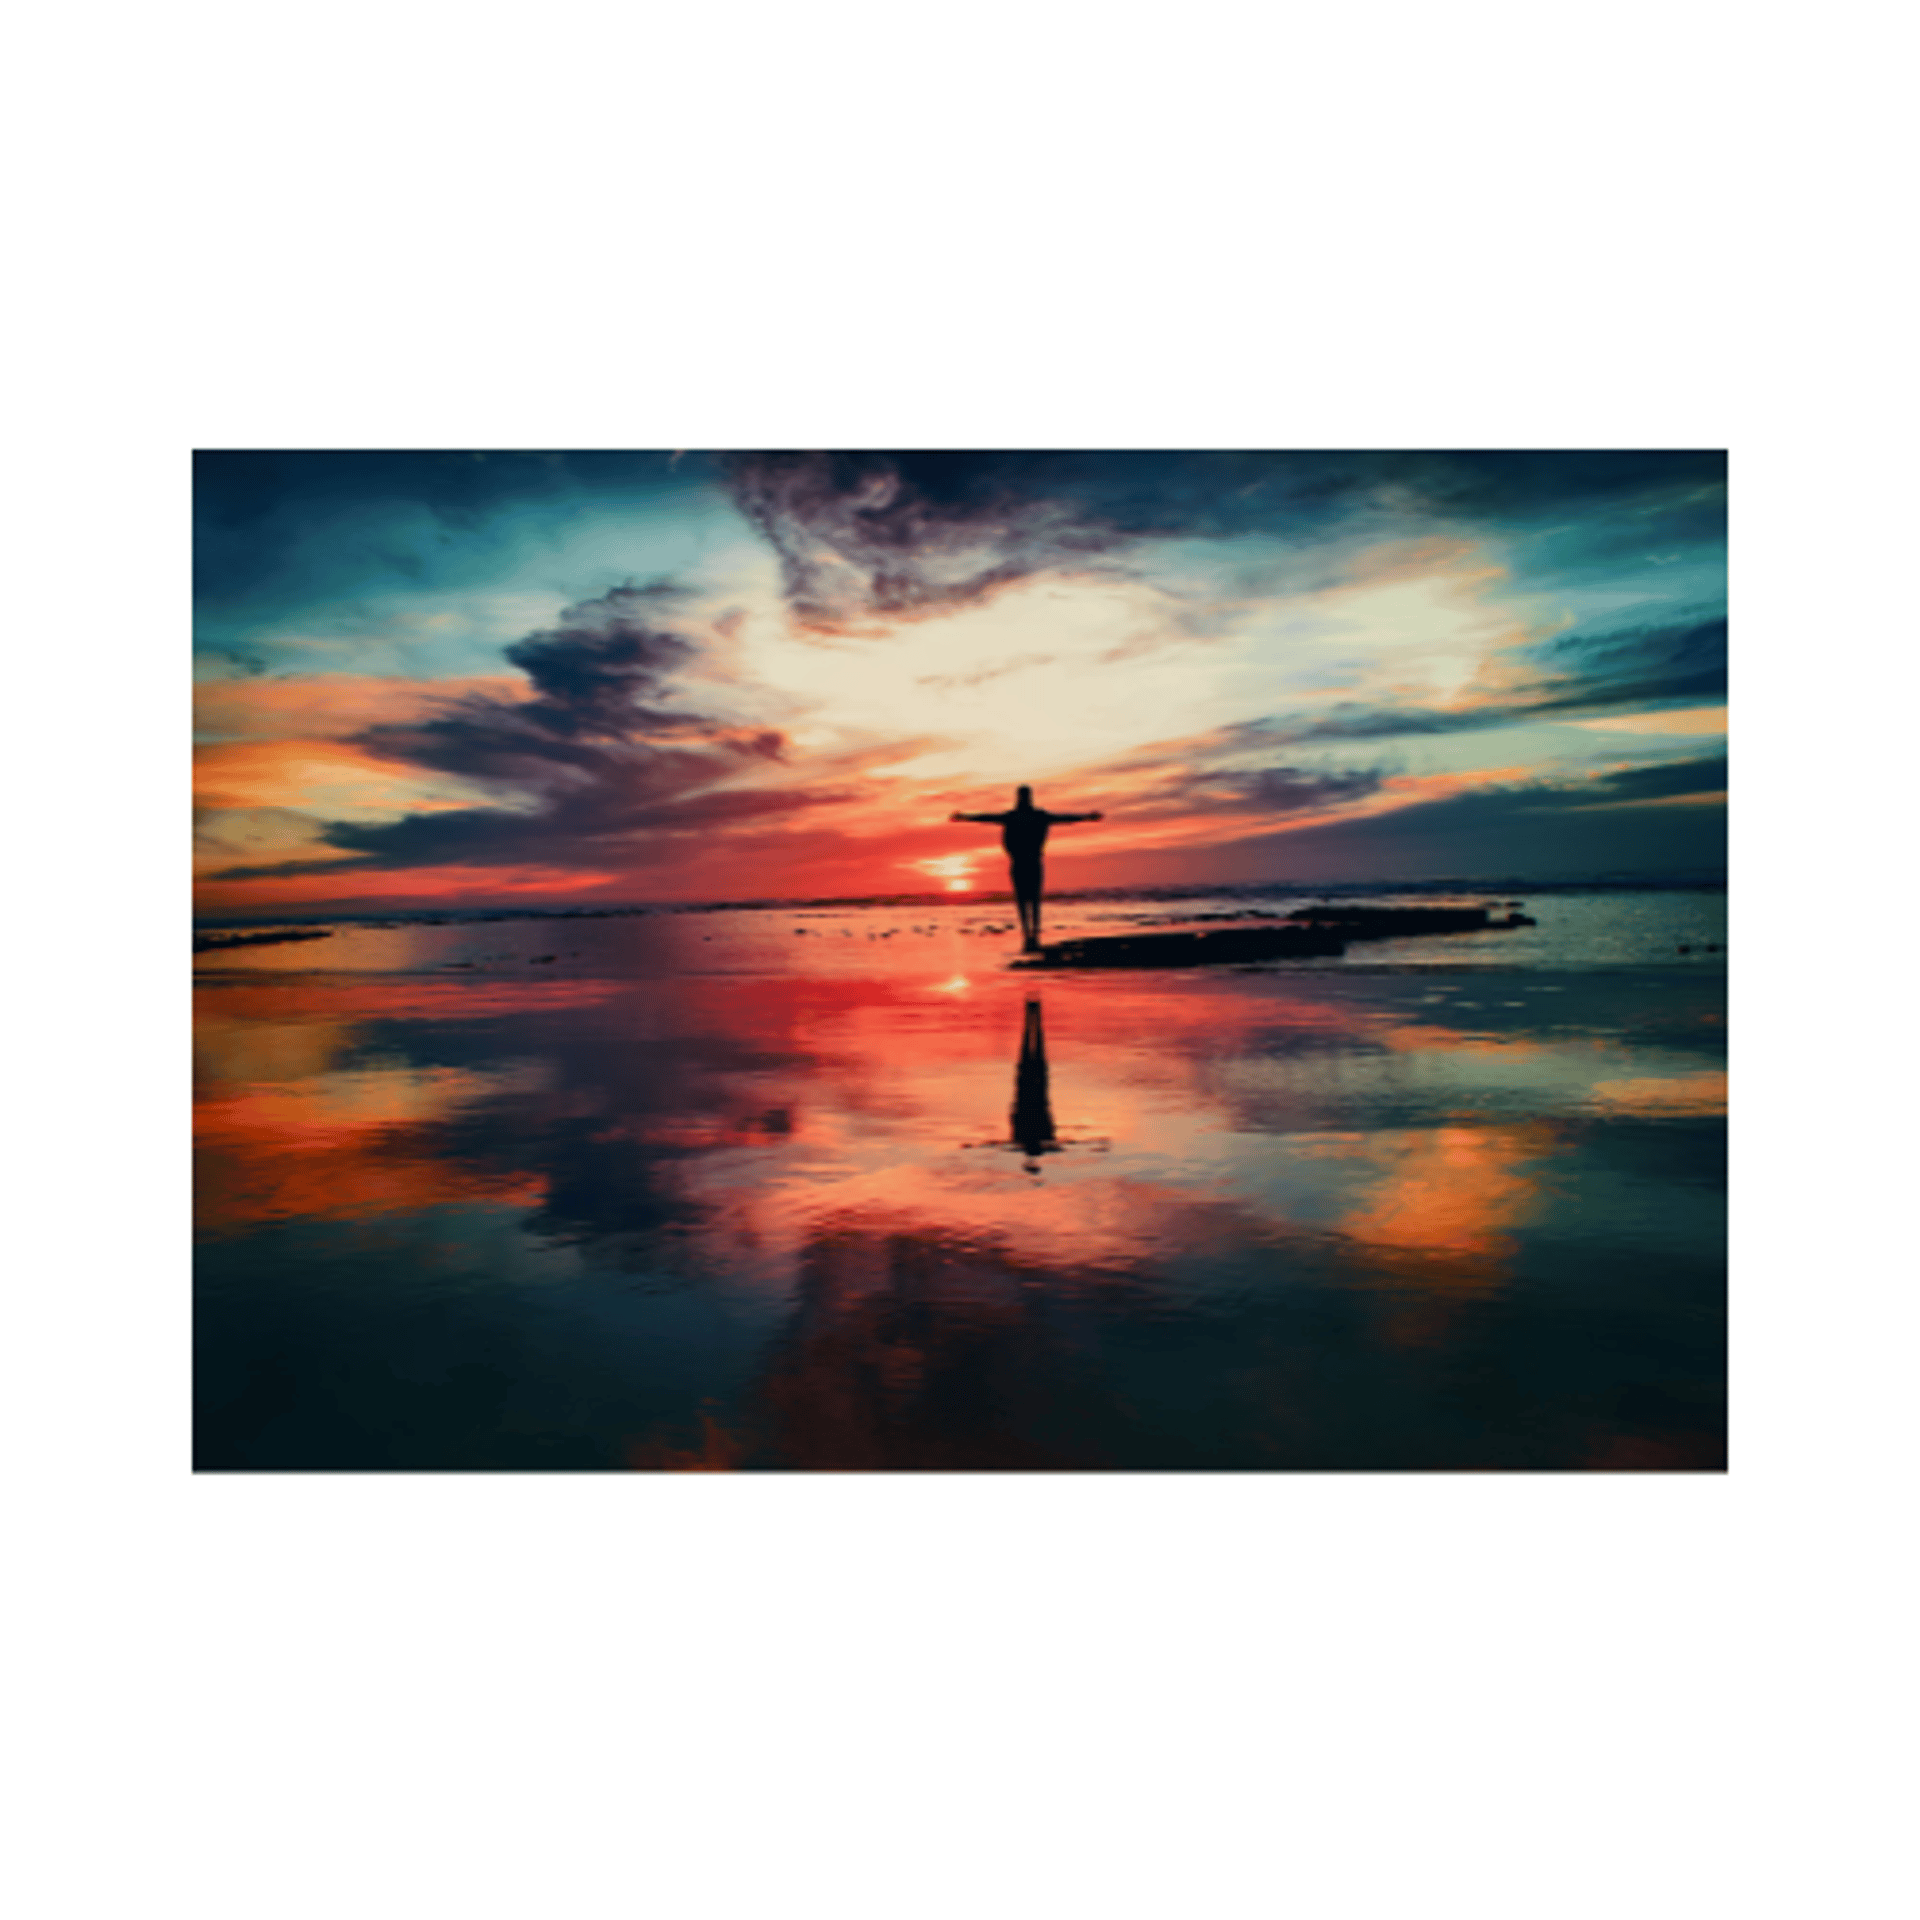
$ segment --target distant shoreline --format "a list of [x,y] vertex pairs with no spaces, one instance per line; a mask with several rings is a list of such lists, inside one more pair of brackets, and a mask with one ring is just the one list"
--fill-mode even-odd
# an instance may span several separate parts
[[217,952],[289,942],[308,941],[332,937],[334,929],[330,927],[313,927],[251,933],[196,933],[193,945],[194,953]]
[[[196,952],[243,942],[216,938],[222,933],[248,935],[246,945],[320,936],[317,930],[342,926],[383,927],[487,924],[514,921],[579,920],[736,912],[776,912],[860,908],[999,907],[1013,898],[1007,888],[972,888],[966,892],[930,891],[788,899],[768,898],[704,902],[662,902],[599,906],[420,908],[392,911],[346,908],[297,913],[194,917]],[[1366,897],[1443,894],[1506,899],[1523,895],[1640,892],[1726,892],[1725,874],[1540,880],[1509,876],[1337,883],[1271,882],[1050,890],[1049,902],[1169,901],[1196,898],[1328,900]],[[260,937],[253,929],[283,930]]]

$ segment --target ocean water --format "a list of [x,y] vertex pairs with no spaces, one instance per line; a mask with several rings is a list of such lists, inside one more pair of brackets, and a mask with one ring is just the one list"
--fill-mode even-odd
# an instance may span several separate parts
[[[1725,1464],[1725,911],[1719,892],[1523,890],[1459,896],[1524,900],[1533,928],[1351,945],[1343,957],[1226,970],[1022,972],[1009,903],[983,900],[338,925],[325,938],[206,951],[196,956],[196,1464],[203,1470],[1708,1470]],[[1283,911],[1311,897],[1244,893],[1050,902],[1048,938]]]

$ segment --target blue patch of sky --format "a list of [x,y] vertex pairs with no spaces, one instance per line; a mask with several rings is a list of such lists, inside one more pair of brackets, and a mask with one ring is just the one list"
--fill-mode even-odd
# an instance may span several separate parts
[[1512,522],[1498,530],[1497,546],[1519,590],[1559,603],[1577,623],[1599,626],[1640,623],[1653,608],[1677,619],[1705,619],[1725,612],[1727,555],[1723,495],[1704,498],[1697,490],[1677,498],[1657,496],[1541,526]]
[[666,488],[591,493],[578,489],[453,516],[420,502],[345,503],[271,531],[278,545],[271,565],[233,591],[202,600],[195,630],[202,672],[215,678],[238,672],[366,674],[429,678],[508,672],[502,649],[555,619],[564,607],[628,583],[669,579],[691,590],[683,611],[717,613],[731,594],[773,592],[778,578],[773,557],[717,487],[695,482]]

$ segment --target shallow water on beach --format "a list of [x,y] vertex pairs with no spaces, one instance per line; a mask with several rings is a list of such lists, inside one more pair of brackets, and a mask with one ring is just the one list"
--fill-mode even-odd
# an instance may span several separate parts
[[[1721,895],[1620,893],[1529,898],[1535,929],[1354,945],[1343,959],[1230,970],[1036,974],[1013,970],[1012,911],[990,902],[342,928],[327,939],[206,954],[198,962],[197,1465],[257,1469],[1217,1469],[1714,1468],[1724,1463],[1725,935]],[[1218,901],[1061,903],[1049,938],[1243,909]]]

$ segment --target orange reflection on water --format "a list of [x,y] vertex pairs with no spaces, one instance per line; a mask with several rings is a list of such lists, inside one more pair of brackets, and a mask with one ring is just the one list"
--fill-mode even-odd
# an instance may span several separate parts
[[1726,1071],[1703,1070],[1677,1075],[1596,1082],[1590,1095],[1594,1102],[1605,1110],[1628,1115],[1670,1117],[1719,1115],[1727,1111],[1728,1083]]
[[939,1232],[849,1221],[824,1229],[807,1242],[802,1255],[798,1308],[790,1335],[760,1389],[774,1439],[783,1456],[807,1467],[844,1470],[1045,1468],[1076,1464],[1064,1450],[1031,1438],[1045,1379],[1044,1356],[1059,1343],[1048,1324],[1043,1301],[1063,1283],[1060,1271]]
[[448,1157],[429,1126],[477,1100],[511,1089],[515,1076],[453,1069],[324,1072],[275,1084],[220,1084],[197,1100],[195,1112],[196,1219],[203,1233],[233,1233],[270,1221],[297,1218],[356,1219],[474,1200],[534,1206],[546,1195],[545,1177],[472,1168]]
[[644,1436],[628,1444],[626,1464],[635,1471],[723,1472],[737,1469],[750,1451],[748,1439],[724,1426],[710,1415],[702,1414],[700,1442],[692,1447],[676,1447],[670,1437]]
[[202,1089],[224,1083],[229,1087],[310,1080],[329,1071],[348,1043],[354,1028],[343,1020],[319,1018],[257,1020],[206,1016],[203,1011],[195,1023],[193,1038],[195,1081]]
[[1425,1345],[1440,1340],[1459,1305],[1496,1295],[1505,1285],[1516,1244],[1509,1230],[1521,1224],[1538,1201],[1540,1183],[1529,1167],[1560,1150],[1562,1143],[1554,1128],[1534,1124],[1502,1126],[1453,1125],[1414,1133],[1366,1135],[1358,1151],[1389,1162],[1388,1171],[1363,1204],[1342,1218],[1339,1229],[1380,1256],[1376,1285],[1410,1297],[1387,1321],[1386,1336],[1397,1345]]
[[217,1235],[243,1231],[270,1221],[303,1218],[342,1220],[410,1212],[467,1201],[529,1207],[538,1205],[547,1193],[545,1178],[461,1168],[407,1140],[357,1138],[273,1143],[254,1136],[242,1140],[203,1138],[196,1164],[195,1212],[201,1231]]
[[1450,1126],[1417,1133],[1369,1136],[1369,1153],[1393,1160],[1391,1170],[1365,1206],[1344,1217],[1342,1231],[1377,1246],[1491,1258],[1511,1253],[1512,1241],[1503,1230],[1519,1221],[1537,1193],[1537,1181],[1519,1169],[1556,1149],[1554,1130],[1543,1126]]
[[1454,1053],[1500,1054],[1512,1058],[1540,1056],[1548,1050],[1539,1043],[1522,1037],[1411,1023],[1384,1026],[1377,1035],[1381,1042],[1395,1052],[1440,1051]]

